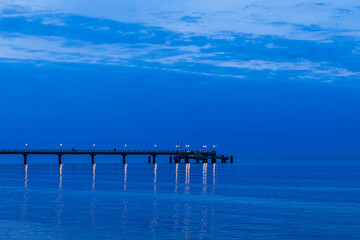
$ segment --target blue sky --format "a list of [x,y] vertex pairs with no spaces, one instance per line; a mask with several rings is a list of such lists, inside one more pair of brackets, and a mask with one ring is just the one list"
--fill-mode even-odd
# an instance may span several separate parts
[[33,147],[56,147],[61,143],[70,147],[89,147],[94,143],[103,148],[127,145],[137,148],[150,148],[155,144],[162,148],[172,148],[180,139],[194,147],[217,144],[222,152],[233,154],[239,158],[300,159],[356,159],[360,157],[359,96],[360,66],[360,4],[355,1],[232,1],[112,1],[72,1],[17,0],[0,3],[0,130],[1,134],[0,143],[3,147],[22,147],[26,141]]

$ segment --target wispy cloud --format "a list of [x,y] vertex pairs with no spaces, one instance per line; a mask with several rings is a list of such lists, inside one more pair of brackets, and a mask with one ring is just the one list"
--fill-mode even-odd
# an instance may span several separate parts
[[[358,23],[351,25],[346,21],[353,21],[354,15],[360,10],[349,4],[340,7],[335,1],[324,3],[303,3],[299,1],[270,5],[265,1],[257,4],[229,1],[231,8],[221,3],[219,10],[213,2],[204,7],[195,2],[194,7],[197,11],[191,10],[188,3],[180,3],[175,6],[176,11],[166,11],[160,5],[157,9],[139,7],[139,15],[135,15],[134,2],[121,9],[125,14],[114,14],[112,6],[120,6],[121,2],[109,1],[106,6],[111,7],[100,16],[93,6],[81,10],[76,3],[63,1],[63,4],[33,0],[27,1],[14,0],[14,5],[0,4],[3,13],[0,19],[0,57],[4,61],[21,61],[26,60],[60,62],[102,64],[154,68],[215,76],[244,78],[251,71],[266,73],[271,72],[286,72],[297,78],[310,78],[322,80],[327,77],[338,78],[358,78],[360,70],[357,63],[359,50],[357,36]],[[274,14],[284,10],[286,5],[293,14],[280,15]],[[346,23],[340,26],[338,17]],[[311,16],[315,12],[320,12],[320,16]],[[143,1],[134,1],[147,5]],[[328,23],[323,21],[329,17]]]
[[[221,2],[203,0],[191,1],[187,0],[171,4],[171,12],[169,6],[161,0],[150,1],[140,0],[129,1],[121,0],[105,0],[100,2],[93,0],[88,1],[85,7],[83,2],[66,0],[53,1],[33,0],[13,0],[11,5],[4,3],[0,5],[1,9],[10,9],[14,4],[34,11],[67,14],[109,19],[122,22],[135,23],[143,23],[150,26],[158,26],[172,31],[184,33],[194,33],[202,35],[217,36],[227,32],[263,35],[274,35],[293,39],[310,40],[323,39],[344,34],[359,37],[360,23],[358,19],[360,12],[356,0],[342,1],[330,0],[323,3],[314,1],[282,1],[270,2],[266,0],[260,0],[255,3],[249,0],[244,1],[226,0]],[[299,26],[304,26],[300,30]]]

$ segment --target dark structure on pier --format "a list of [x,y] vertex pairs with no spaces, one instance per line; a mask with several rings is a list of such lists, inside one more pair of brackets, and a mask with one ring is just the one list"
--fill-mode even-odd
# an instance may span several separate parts
[[207,162],[215,163],[219,160],[221,160],[221,163],[226,163],[230,158],[230,163],[233,163],[233,157],[225,157],[224,155],[218,156],[215,151],[189,150],[122,150],[86,150],[70,149],[72,150],[64,149],[59,149],[55,150],[51,149],[7,149],[3,150],[0,150],[0,154],[16,154],[23,155],[24,159],[24,164],[27,164],[27,155],[58,155],[58,163],[62,165],[62,155],[91,155],[91,163],[94,164],[96,155],[122,155],[122,161],[125,165],[126,161],[126,156],[131,155],[148,155],[148,163],[156,163],[156,156],[163,155],[169,155],[169,163],[188,163],[192,162],[199,163],[209,163]]

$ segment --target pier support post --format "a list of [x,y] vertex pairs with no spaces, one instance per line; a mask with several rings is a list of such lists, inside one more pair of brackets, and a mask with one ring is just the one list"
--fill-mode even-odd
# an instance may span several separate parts
[[121,156],[123,156],[123,164],[126,164],[126,155],[125,154]]
[[172,156],[169,156],[169,162],[171,165],[172,161]]
[[156,162],[156,155],[153,155],[153,164],[157,163]]
[[233,164],[233,156],[230,156],[230,163]]
[[91,164],[95,164],[95,161],[94,160],[95,154],[91,154]]
[[212,163],[216,163],[216,156],[213,156],[211,161]]
[[150,165],[151,161],[151,156],[148,156],[148,162]]
[[185,155],[185,163],[189,163],[189,156],[187,155]]
[[23,154],[24,158],[24,165],[27,165],[27,155],[29,154]]
[[62,154],[58,154],[58,164],[62,164]]

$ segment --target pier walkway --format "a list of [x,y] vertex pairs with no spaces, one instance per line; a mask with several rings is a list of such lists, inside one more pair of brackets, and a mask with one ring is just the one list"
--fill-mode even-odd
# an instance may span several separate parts
[[203,150],[119,150],[115,149],[111,150],[101,149],[97,150],[95,149],[91,150],[77,149],[0,149],[0,155],[12,155],[16,154],[19,155],[23,155],[24,159],[24,164],[27,164],[27,159],[28,155],[58,155],[58,163],[62,165],[62,155],[87,155],[91,156],[91,163],[94,164],[96,155],[118,155],[122,156],[122,161],[125,165],[126,161],[126,156],[133,155],[143,155],[148,156],[148,163],[156,163],[156,156],[163,155],[169,155],[169,163],[183,163],[187,163],[191,162],[198,163],[209,163],[207,162],[216,163],[219,159],[221,163],[225,163],[229,160],[233,164],[233,156],[227,157],[223,155],[217,155],[215,150],[211,151]]

